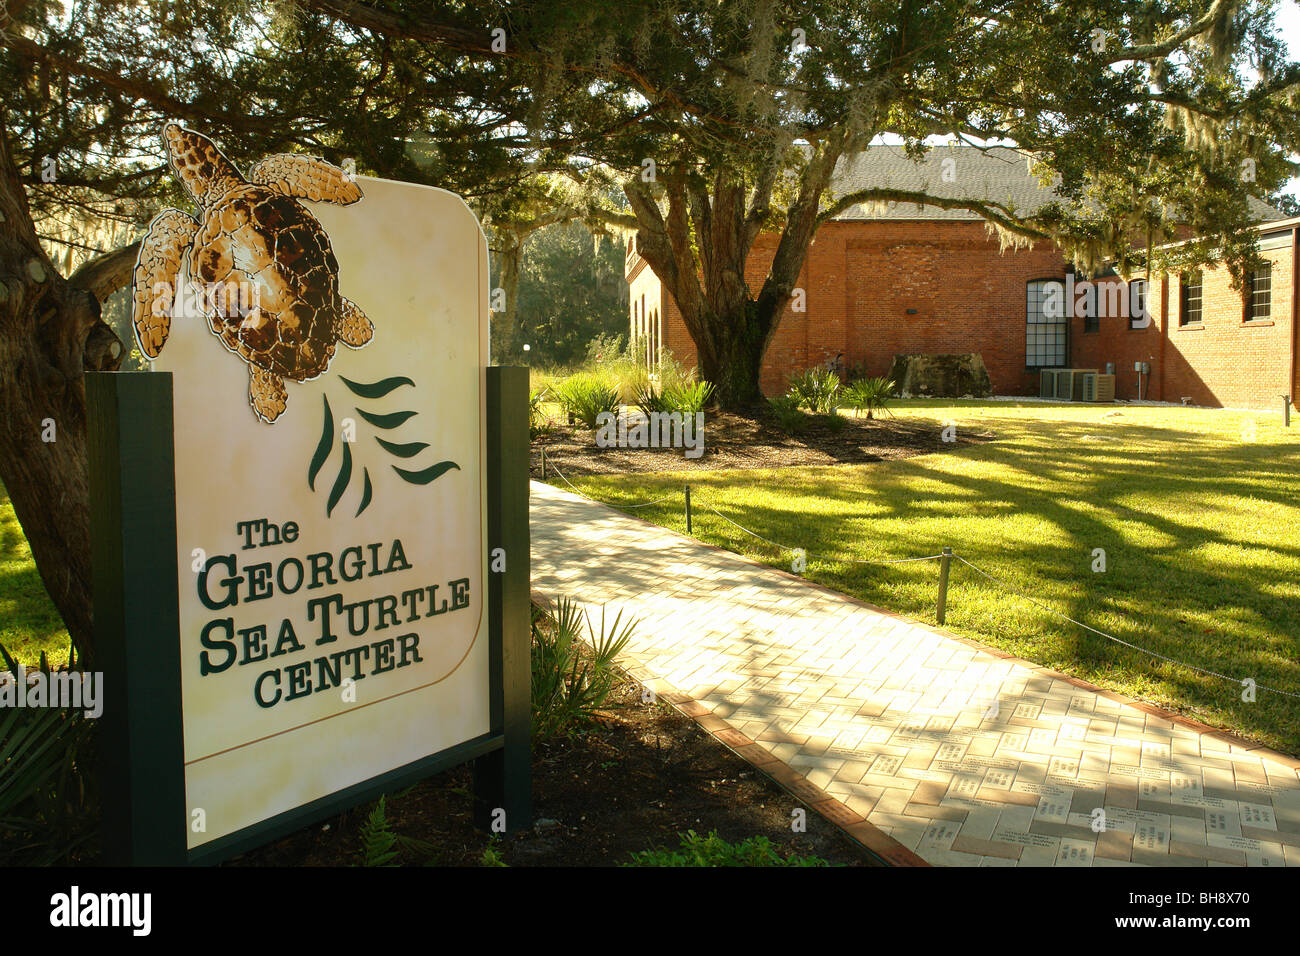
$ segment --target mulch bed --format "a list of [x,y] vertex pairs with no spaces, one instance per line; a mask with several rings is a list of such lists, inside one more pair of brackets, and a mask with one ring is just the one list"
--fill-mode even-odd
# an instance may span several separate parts
[[[627,861],[632,853],[661,846],[677,849],[680,833],[715,831],[732,842],[764,835],[785,855],[816,855],[836,865],[877,865],[866,850],[812,810],[806,813],[806,833],[791,832],[791,811],[803,804],[665,703],[642,704],[640,686],[629,682],[614,691],[607,716],[587,732],[539,744],[533,751],[534,828],[522,834],[497,840],[496,850],[509,866],[611,866]],[[471,768],[464,766],[425,780],[402,795],[388,795],[387,816],[393,831],[434,845],[433,857],[408,852],[399,861],[407,865],[478,866],[491,840],[472,826]],[[371,807],[364,806],[236,858],[228,866],[322,866],[359,865],[363,858],[359,833]]]
[[541,477],[541,451],[544,447],[548,464],[555,464],[565,476],[695,470],[747,469],[865,463],[904,458],[985,442],[996,437],[990,431],[973,432],[968,428],[958,429],[955,442],[944,443],[940,424],[892,418],[887,414],[874,420],[843,415],[841,427],[833,428],[823,417],[810,416],[806,430],[797,435],[786,434],[770,417],[706,410],[702,457],[687,459],[682,449],[599,448],[593,431],[580,425],[559,424],[532,442],[532,477]]

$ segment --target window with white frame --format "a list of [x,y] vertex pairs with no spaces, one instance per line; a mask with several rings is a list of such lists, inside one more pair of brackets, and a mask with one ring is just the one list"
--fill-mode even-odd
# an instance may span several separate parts
[[1248,271],[1245,278],[1245,321],[1266,320],[1271,317],[1271,263],[1265,263],[1260,269]]

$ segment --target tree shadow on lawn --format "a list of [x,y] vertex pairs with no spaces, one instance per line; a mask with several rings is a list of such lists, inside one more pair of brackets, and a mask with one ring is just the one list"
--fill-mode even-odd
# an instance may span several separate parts
[[[1300,694],[1300,611],[1291,596],[1300,563],[1300,549],[1293,545],[1260,545],[1283,560],[1280,567],[1220,566],[1212,572],[1188,562],[1188,553],[1207,545],[1241,548],[1231,522],[1220,512],[1213,523],[1196,524],[1121,502],[1135,491],[1190,503],[1207,489],[1294,510],[1297,499],[1259,482],[1300,483],[1295,446],[1263,442],[1226,450],[1213,442],[1178,441],[1174,456],[1166,432],[1151,451],[1089,470],[1089,452],[1083,451],[1076,495],[1067,499],[1046,488],[1026,507],[1024,486],[930,467],[933,457],[894,462],[887,471],[911,484],[921,480],[939,483],[948,493],[923,504],[929,517],[945,511],[961,519],[972,501],[991,503],[996,515],[1009,516],[1029,511],[1078,545],[1018,542],[1011,570],[1003,570],[995,542],[945,539],[939,531],[924,536],[876,533],[877,544],[891,554],[933,553],[946,544],[993,575],[1005,578],[1064,614],[1163,655],[1227,675],[1237,681],[1248,678],[1284,691]],[[1255,703],[1241,701],[1241,685],[1160,662],[1053,618],[1025,603],[1026,613],[1045,620],[1042,640],[1019,639],[1012,652],[1099,683],[1125,678],[1123,690],[1154,697],[1170,708],[1205,707],[1202,720],[1228,724],[1290,752],[1300,752],[1300,708],[1286,696],[1259,689]],[[855,569],[822,577],[833,586],[884,604],[879,594],[888,589],[888,579],[905,572]],[[995,593],[993,586],[959,564],[949,600],[952,626],[974,628],[976,637],[993,638],[986,623],[962,619],[960,590],[968,586]],[[1057,452],[1031,449],[1019,454],[1021,472],[1043,476]],[[732,518],[762,534],[773,520],[767,508],[757,507]],[[1122,523],[1136,523],[1167,539],[1163,545],[1135,545]],[[1204,629],[1188,618],[1236,616],[1238,627]],[[1109,573],[1093,574],[1088,567],[1094,547],[1106,549]],[[913,505],[896,499],[887,516],[906,520]],[[808,534],[810,540],[836,540],[834,527]],[[996,455],[994,448],[976,448],[962,456],[981,459]],[[788,493],[797,498],[804,490],[796,480]],[[1019,568],[1032,568],[1032,578],[1019,579]],[[805,521],[828,521],[824,515],[806,515]],[[1005,591],[1003,601],[1024,601]],[[1152,600],[1152,586],[1165,598]]]
[[[916,504],[901,497],[908,486],[933,481],[943,492],[922,502],[928,518],[947,511],[954,519],[965,518],[976,501],[1000,518],[1030,512],[1078,545],[1017,541],[1013,567],[1035,570],[1027,581],[1000,566],[997,542],[946,540],[941,530],[922,533],[871,531],[878,550],[901,556],[935,553],[946,544],[990,573],[1009,580],[1062,613],[1170,658],[1286,691],[1300,692],[1300,613],[1291,597],[1300,547],[1267,546],[1285,562],[1281,568],[1251,568],[1244,563],[1213,572],[1189,564],[1186,553],[1202,546],[1242,547],[1220,505],[1213,503],[1214,523],[1196,524],[1121,502],[1137,493],[1192,503],[1206,490],[1294,509],[1297,498],[1259,483],[1299,484],[1296,447],[1284,443],[1261,442],[1225,449],[1221,442],[1149,427],[1140,430],[1150,447],[1118,457],[1102,443],[1071,448],[1075,462],[1067,470],[1077,493],[1067,498],[1041,482],[1060,463],[1061,448],[987,446],[966,450],[961,458],[988,459],[1028,476],[1038,487],[934,467],[935,456],[897,461],[883,469],[861,468],[864,478],[880,476],[867,499],[844,485],[841,468],[819,481],[817,468],[782,474],[782,494],[791,507],[727,502],[719,510],[741,525],[789,546],[772,527],[787,527],[792,512],[809,525],[806,542],[843,540],[849,527],[861,534],[882,517],[907,520]],[[1065,623],[957,565],[950,597],[950,624],[1042,664],[1149,698],[1173,709],[1202,708],[1199,717],[1209,723],[1226,724],[1289,752],[1300,752],[1299,712],[1292,699],[1260,689],[1256,703],[1242,702],[1240,685],[1161,662]],[[914,615],[927,609],[886,599],[915,583],[914,570],[849,567],[842,572],[811,569],[809,574],[839,589]],[[1021,603],[1033,622],[1026,632],[1007,634],[1004,623],[963,616],[961,590],[971,588],[976,596]],[[708,518],[706,536],[735,549],[766,549],[738,531]],[[810,495],[845,504],[839,515],[798,511],[800,500]],[[1190,618],[1221,618],[1234,612],[1244,636],[1202,627]],[[1136,545],[1122,523],[1136,523],[1167,540],[1163,545]],[[1093,548],[1105,548],[1110,572],[1094,575],[1088,567]],[[1095,429],[1071,425],[1056,429],[1056,438],[1081,440]],[[699,475],[700,490],[732,480],[723,476]],[[875,515],[846,519],[842,511],[862,510],[865,503]],[[1153,601],[1152,586],[1167,598]],[[784,555],[767,558],[779,566]]]

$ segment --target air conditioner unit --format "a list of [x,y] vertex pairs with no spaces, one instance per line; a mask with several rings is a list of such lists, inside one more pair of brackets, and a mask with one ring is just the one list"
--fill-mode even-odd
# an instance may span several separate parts
[[1056,370],[1050,369],[1042,369],[1040,372],[1040,393],[1039,397],[1043,399],[1051,399],[1056,397]]
[[1098,369],[1066,369],[1058,371],[1057,386],[1057,397],[1062,400],[1069,401],[1083,401],[1083,381],[1085,375],[1097,374]]
[[1099,403],[1108,403],[1114,401],[1115,393],[1115,375],[1088,373],[1081,376],[1082,402]]

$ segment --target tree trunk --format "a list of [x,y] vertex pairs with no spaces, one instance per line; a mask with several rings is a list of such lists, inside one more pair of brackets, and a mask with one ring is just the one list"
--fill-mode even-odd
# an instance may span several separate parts
[[117,369],[125,352],[121,341],[100,318],[101,300],[129,278],[134,252],[122,249],[78,271],[71,282],[58,274],[38,241],[25,196],[8,149],[7,132],[0,119],[0,421],[0,475],[30,547],[45,587],[62,617],[78,653],[89,665],[93,652],[86,415],[83,371]]
[[801,176],[799,193],[790,206],[769,273],[758,295],[752,298],[744,277],[749,253],[767,212],[776,175],[765,175],[754,187],[747,209],[743,185],[720,172],[709,187],[696,177],[666,173],[663,178],[668,212],[662,212],[649,188],[635,181],[624,187],[638,224],[637,248],[674,299],[697,350],[700,376],[716,386],[715,399],[724,410],[744,411],[763,401],[760,380],[762,362],[795,286],[815,230],[820,199],[843,148],[842,140],[833,140],[818,146]]
[[700,378],[716,385],[715,398],[721,408],[734,411],[744,411],[762,402],[764,397],[760,387],[761,364],[770,340],[767,330],[772,321],[762,321],[757,314],[758,304],[747,298],[733,314],[713,314],[699,320],[707,333],[697,343]]
[[507,228],[495,229],[498,245],[497,252],[499,271],[497,278],[504,294],[503,311],[493,313],[491,334],[493,359],[500,365],[517,363],[521,360],[522,350],[521,331],[518,325],[518,291],[523,239],[518,233]]

